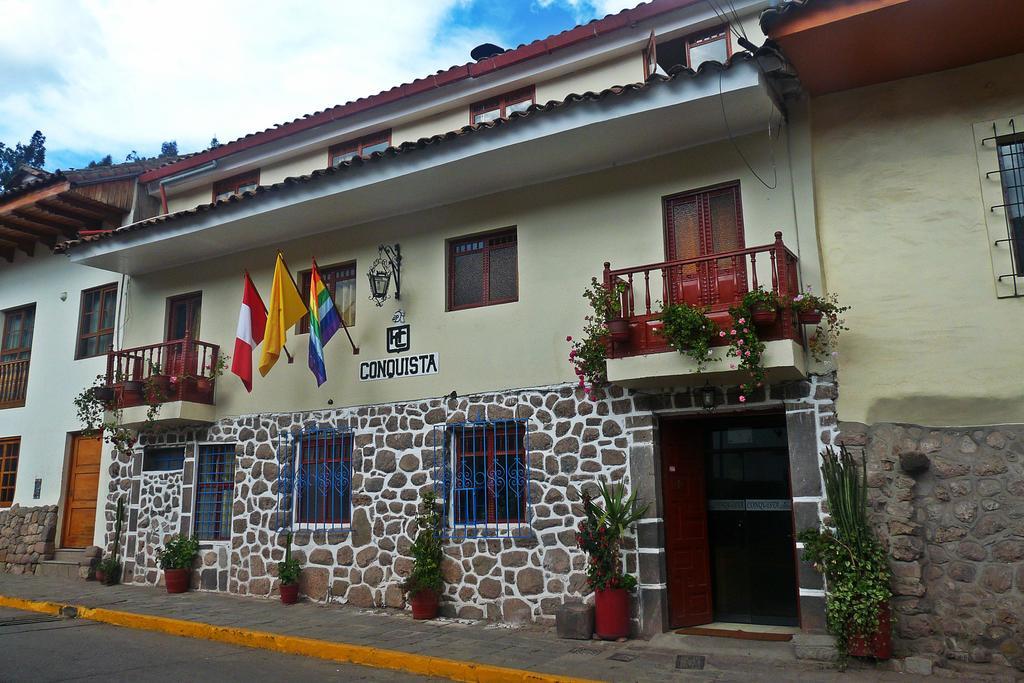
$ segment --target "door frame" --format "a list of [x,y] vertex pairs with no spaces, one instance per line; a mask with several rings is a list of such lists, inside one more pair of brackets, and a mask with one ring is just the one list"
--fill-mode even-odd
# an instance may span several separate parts
[[[794,491],[792,460],[793,455],[789,447],[789,427],[787,419],[787,412],[783,406],[768,406],[764,408],[751,410],[743,408],[724,411],[716,415],[689,413],[657,416],[659,425],[668,422],[699,422],[705,425],[747,425],[760,422],[765,423],[776,420],[787,430],[787,451],[788,465],[787,472],[791,501]],[[800,560],[795,541],[797,532],[796,523],[796,504],[790,509],[790,521],[793,532],[792,554],[794,567],[796,612],[798,626],[803,629],[803,619],[800,590]],[[671,624],[671,596],[668,591],[667,556],[668,538],[662,538],[662,546],[664,553],[662,569],[666,584],[665,605],[663,628],[668,631],[678,628]],[[665,502],[665,482],[662,478],[656,490],[663,506]],[[659,455],[658,470],[660,474],[664,463],[663,455]],[[661,449],[661,430],[659,426],[658,449]],[[714,585],[712,584],[712,601],[714,594]],[[710,536],[709,541],[709,559],[710,557]]]
[[[65,549],[66,533],[65,525],[68,520],[72,468],[74,459],[74,446],[77,438],[85,438],[82,432],[67,432],[61,490],[58,507],[57,532],[55,539],[55,548],[60,549]],[[98,433],[96,437],[99,441],[100,455],[97,479],[96,506],[93,523],[93,536],[89,544],[94,545],[97,527],[96,516],[101,510],[105,499],[101,499],[101,492],[103,488],[104,465],[103,461],[104,451],[102,434]]]
[[203,290],[197,290],[167,297],[165,305],[164,328],[164,342],[178,340],[170,338],[172,320],[171,316],[174,303],[181,300],[193,298],[198,299],[199,311],[196,322],[196,329],[186,330],[191,333],[191,338],[195,340],[199,339],[199,328],[201,321]]

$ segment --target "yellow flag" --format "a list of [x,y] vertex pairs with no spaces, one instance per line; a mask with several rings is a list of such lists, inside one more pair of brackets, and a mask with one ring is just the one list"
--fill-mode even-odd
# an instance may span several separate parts
[[278,252],[271,292],[268,304],[268,314],[265,334],[258,368],[264,377],[276,363],[287,340],[287,329],[296,324],[308,311],[299,293],[284,261],[282,255]]

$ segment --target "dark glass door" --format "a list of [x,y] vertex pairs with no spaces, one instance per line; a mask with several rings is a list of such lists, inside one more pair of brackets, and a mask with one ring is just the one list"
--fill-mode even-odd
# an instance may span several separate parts
[[786,430],[781,421],[778,426],[733,426],[710,429],[706,435],[706,468],[708,524],[715,621],[797,626],[797,586]]

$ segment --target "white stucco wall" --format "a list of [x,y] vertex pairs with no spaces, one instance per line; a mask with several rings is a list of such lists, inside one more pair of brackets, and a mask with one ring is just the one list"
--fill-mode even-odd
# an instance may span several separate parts
[[[98,375],[105,372],[106,356],[74,360],[82,290],[121,281],[121,275],[70,263],[66,257],[53,255],[39,246],[33,259],[19,253],[13,264],[0,263],[0,311],[32,303],[36,304],[35,323],[25,407],[0,410],[0,437],[20,437],[21,443],[14,502],[24,506],[59,504],[64,496],[64,475],[71,434],[81,429],[72,399]],[[108,478],[106,467],[101,466],[99,492],[105,492]],[[42,478],[40,499],[32,499],[35,478]]]

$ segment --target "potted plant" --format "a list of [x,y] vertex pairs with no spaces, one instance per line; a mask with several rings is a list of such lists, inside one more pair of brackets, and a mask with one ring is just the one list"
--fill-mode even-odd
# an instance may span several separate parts
[[766,290],[761,286],[745,294],[742,300],[743,306],[748,310],[755,325],[766,326],[773,324],[778,319],[779,302],[778,297],[774,292]]
[[299,583],[301,572],[301,567],[298,561],[292,557],[291,551],[292,539],[292,534],[289,530],[286,536],[286,548],[284,561],[278,563],[278,575],[280,582],[280,599],[283,604],[288,605],[296,603],[298,599]]
[[93,387],[92,389],[95,400],[107,405],[115,399],[115,390],[113,386],[102,385]]
[[588,583],[595,593],[595,634],[602,639],[623,639],[629,636],[629,591],[636,589],[637,579],[623,571],[621,559],[621,541],[627,530],[645,514],[648,506],[639,503],[635,492],[627,497],[624,485],[610,485],[602,479],[599,486],[604,507],[597,505],[586,491],[583,497],[585,519],[580,523],[576,537],[577,545],[589,555],[587,570]]
[[120,560],[113,556],[106,556],[98,564],[95,571],[95,576],[97,581],[105,585],[116,585],[119,581],[122,566]]
[[196,390],[205,395],[212,392],[214,381],[223,374],[228,366],[228,362],[230,358],[227,354],[218,352],[216,361],[205,375],[196,378]]
[[148,403],[160,403],[167,400],[170,395],[171,383],[171,376],[164,372],[160,363],[150,361],[150,373],[144,382],[145,397]]
[[439,520],[435,493],[428,491],[423,494],[415,523],[418,530],[417,535],[411,547],[413,566],[410,574],[402,584],[402,588],[408,595],[414,619],[433,619],[438,614],[439,598],[445,584],[441,570],[443,555],[440,537],[438,532]]
[[182,593],[188,591],[192,565],[195,558],[198,554],[198,539],[179,535],[174,535],[166,540],[164,546],[157,551],[157,560],[164,571],[166,588],[168,593]]
[[729,344],[727,356],[737,359],[737,363],[730,366],[747,372],[750,379],[740,385],[739,402],[744,403],[759,388],[763,386],[766,375],[763,359],[766,346],[760,339],[753,321],[751,310],[742,304],[730,308],[729,313],[733,322],[731,328],[719,332],[720,337],[725,338]]
[[866,465],[863,461],[858,465],[845,446],[840,446],[838,454],[830,445],[822,453],[822,471],[828,508],[835,529],[810,528],[801,532],[798,537],[804,545],[803,558],[824,574],[826,581],[826,612],[828,629],[837,638],[837,646],[843,660],[849,655],[889,659],[892,654],[890,612],[891,591],[890,586],[891,572],[884,549],[875,536],[867,519],[867,496]]
[[661,312],[661,326],[659,333],[672,348],[689,357],[696,363],[698,372],[702,372],[708,360],[718,360],[712,357],[711,344],[718,329],[716,324],[707,317],[707,309],[697,307],[684,303],[664,305]]
[[[596,279],[592,278],[590,287],[584,291],[583,295],[589,302],[594,314],[586,315],[582,338],[575,339],[568,335],[565,340],[571,344],[569,360],[577,377],[580,389],[588,396],[594,387],[600,387],[607,383],[606,364],[609,342],[628,340],[629,332],[628,322],[621,317],[621,300],[627,289],[626,283],[619,281],[610,289]],[[620,337],[616,339],[610,326],[612,321],[622,321],[614,323]]]

